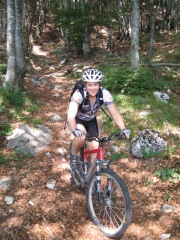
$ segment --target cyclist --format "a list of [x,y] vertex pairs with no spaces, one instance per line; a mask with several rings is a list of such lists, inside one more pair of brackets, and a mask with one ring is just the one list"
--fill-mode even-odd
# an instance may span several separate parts
[[[85,137],[84,135],[88,133],[89,135],[94,136],[99,136],[99,130],[96,115],[101,106],[100,104],[99,93],[100,87],[103,94],[103,102],[107,108],[117,126],[125,133],[126,138],[129,138],[128,132],[125,127],[122,116],[119,113],[114,103],[113,97],[108,90],[102,88],[101,85],[103,78],[102,72],[95,68],[91,68],[85,70],[82,76],[82,79],[84,83],[84,100],[82,95],[78,89],[73,94],[70,101],[67,119],[68,125],[70,130],[73,134],[74,138],[72,141],[72,145],[70,157],[70,168],[76,169],[77,167],[78,155],[80,148],[84,145]],[[88,143],[88,147],[90,150],[98,148],[98,142],[94,141]],[[96,158],[96,153],[91,155],[91,164]]]

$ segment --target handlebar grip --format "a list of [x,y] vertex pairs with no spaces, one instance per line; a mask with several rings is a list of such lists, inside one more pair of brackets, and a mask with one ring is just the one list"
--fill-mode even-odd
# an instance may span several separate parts
[[131,130],[126,129],[120,133],[118,138],[119,140],[125,136],[125,134],[131,135],[129,134],[131,134]]

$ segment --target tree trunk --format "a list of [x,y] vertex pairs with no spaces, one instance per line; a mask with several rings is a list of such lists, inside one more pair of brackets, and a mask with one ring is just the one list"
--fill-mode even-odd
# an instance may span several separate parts
[[90,41],[89,37],[90,39],[88,27],[86,26],[85,25],[84,37],[83,48],[83,52],[85,57],[89,57],[90,51],[91,51],[90,48]]
[[11,89],[15,90],[19,90],[22,86],[25,67],[24,50],[23,52],[22,42],[21,21],[20,21],[19,0],[7,0],[7,52],[8,60],[6,77],[4,82],[3,85],[5,87],[9,86]]
[[7,29],[6,22],[6,17],[7,19],[6,12],[6,5],[5,1],[2,1],[2,3],[0,3],[0,34],[1,32],[0,37],[0,44],[5,42],[6,40],[6,27]]
[[154,29],[155,25],[154,14],[154,0],[150,0],[149,2],[149,6],[150,12],[149,10],[150,26],[150,38],[147,50],[146,62],[146,66],[148,66],[149,68],[150,64],[152,55],[154,44]]
[[139,33],[140,17],[139,0],[134,0],[130,1],[132,2],[131,21],[131,67],[134,68],[138,67],[139,63]]
[[5,81],[4,80],[3,87],[17,88],[15,89],[19,88],[18,87],[16,83],[16,58],[15,53],[16,55],[15,48],[15,4],[14,0],[7,0],[7,58],[8,56],[7,71]]
[[25,60],[23,46],[22,35],[21,22],[20,11],[19,6],[20,8],[19,1],[20,0],[15,0],[15,14],[16,20],[15,35],[15,39],[16,57],[17,71],[16,78],[17,76],[18,87],[22,87],[24,78],[25,64]]

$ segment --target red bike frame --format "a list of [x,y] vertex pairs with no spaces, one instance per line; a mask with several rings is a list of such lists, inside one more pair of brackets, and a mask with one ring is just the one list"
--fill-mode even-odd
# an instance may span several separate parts
[[87,156],[94,153],[97,153],[97,159],[100,160],[104,160],[104,148],[101,146],[100,145],[97,149],[89,150],[86,148],[83,149],[84,159],[85,163],[87,160]]

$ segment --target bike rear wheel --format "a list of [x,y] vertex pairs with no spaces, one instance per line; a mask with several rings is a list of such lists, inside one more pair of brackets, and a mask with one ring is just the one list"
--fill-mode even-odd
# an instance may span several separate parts
[[[103,169],[101,170],[102,198],[102,204],[100,204],[98,200],[98,196],[96,188],[96,174],[93,174],[88,184],[86,192],[86,198],[87,208],[90,218],[95,225],[99,226],[104,235],[111,238],[117,238],[123,235],[130,223],[131,219],[132,211],[131,206],[131,202],[128,190],[124,182],[121,177],[116,174],[113,170],[109,169]],[[108,178],[111,178],[112,184],[111,190],[109,194],[108,187]]]

